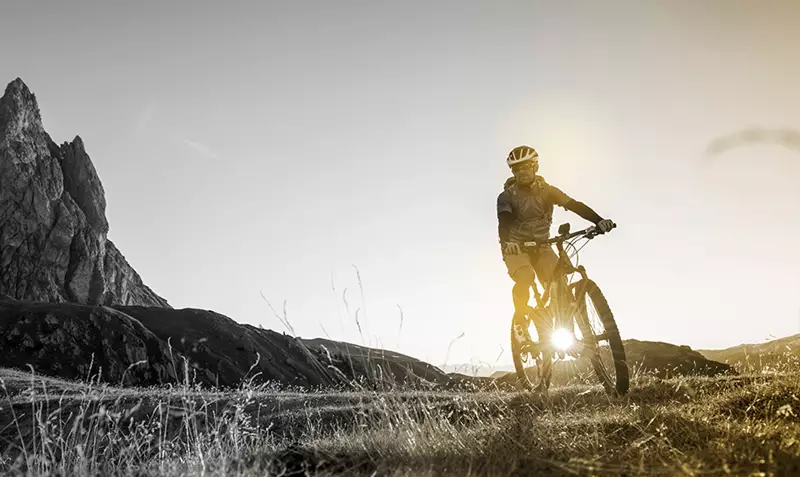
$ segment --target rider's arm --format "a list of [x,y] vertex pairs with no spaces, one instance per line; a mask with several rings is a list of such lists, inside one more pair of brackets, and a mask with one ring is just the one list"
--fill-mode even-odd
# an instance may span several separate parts
[[508,242],[509,240],[510,230],[515,220],[512,207],[505,191],[498,196],[497,203],[498,229],[498,235],[501,242]]
[[568,210],[573,212],[596,225],[604,219],[597,214],[594,210],[582,202],[571,199],[564,207]]
[[498,212],[498,234],[500,242],[508,242],[509,240],[511,227],[514,221],[514,216],[512,212]]
[[546,185],[548,196],[553,203],[575,213],[584,219],[591,222],[596,225],[604,219],[587,205],[570,197],[565,193],[556,187],[549,184]]

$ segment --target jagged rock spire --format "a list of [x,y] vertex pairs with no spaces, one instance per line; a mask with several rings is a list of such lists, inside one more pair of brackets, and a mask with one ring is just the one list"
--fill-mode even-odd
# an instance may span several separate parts
[[0,138],[5,139],[11,136],[17,136],[26,131],[41,133],[43,129],[39,108],[35,96],[21,79],[17,78],[7,85],[4,94],[0,100]]
[[8,84],[0,101],[0,293],[19,299],[50,302],[71,301],[86,304],[118,304],[169,307],[166,301],[143,284],[139,276],[107,237],[109,226],[105,215],[106,203],[103,186],[80,137],[59,147],[44,130],[36,98],[20,78]]

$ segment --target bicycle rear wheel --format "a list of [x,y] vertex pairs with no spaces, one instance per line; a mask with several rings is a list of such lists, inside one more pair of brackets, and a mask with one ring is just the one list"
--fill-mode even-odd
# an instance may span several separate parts
[[615,320],[608,304],[602,292],[594,281],[588,279],[584,279],[575,284],[575,296],[578,308],[577,321],[582,335],[582,339],[586,347],[583,355],[590,358],[596,375],[608,394],[613,395],[625,395],[629,389],[629,370],[627,365],[624,347]]
[[552,353],[543,346],[542,339],[543,334],[533,317],[535,311],[532,307],[529,311],[526,330],[526,342],[518,342],[514,328],[513,319],[511,329],[511,345],[512,355],[518,382],[528,390],[544,391],[549,388],[552,375],[552,364],[553,360]]

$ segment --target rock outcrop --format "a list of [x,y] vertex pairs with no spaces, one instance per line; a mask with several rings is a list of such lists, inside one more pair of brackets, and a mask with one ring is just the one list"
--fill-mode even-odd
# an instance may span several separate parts
[[45,302],[68,302],[97,305],[121,304],[169,307],[167,302],[142,283],[141,279],[107,237],[109,226],[105,215],[106,203],[102,184],[80,137],[58,146],[44,130],[36,98],[19,78],[8,85],[0,101],[0,292],[14,298]]
[[32,369],[35,373],[75,380],[98,379],[106,383],[142,386],[179,381],[182,356],[177,350],[171,354],[165,343],[136,320],[110,307],[59,303],[25,302],[0,298],[0,362],[3,366],[25,370]]
[[681,346],[662,342],[631,340],[623,340],[629,367],[637,373],[653,375],[664,378],[668,377],[700,375],[705,376],[713,376],[727,374],[735,374],[734,369],[729,365],[708,359],[700,353],[685,345]]

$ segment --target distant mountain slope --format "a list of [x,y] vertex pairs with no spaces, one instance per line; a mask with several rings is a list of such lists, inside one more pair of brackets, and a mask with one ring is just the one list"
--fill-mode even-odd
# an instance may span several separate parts
[[769,367],[782,367],[792,363],[797,364],[800,360],[800,333],[762,343],[752,344],[744,344],[720,350],[697,350],[707,358],[729,364],[743,370],[759,370]]

